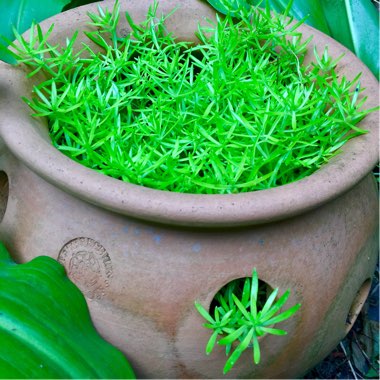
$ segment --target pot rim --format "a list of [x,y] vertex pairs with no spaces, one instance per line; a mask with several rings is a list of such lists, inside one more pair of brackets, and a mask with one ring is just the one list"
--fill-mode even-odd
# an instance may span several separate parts
[[[260,224],[283,219],[314,209],[348,191],[367,175],[378,162],[378,142],[379,112],[373,112],[358,125],[370,132],[346,142],[341,152],[320,169],[308,177],[292,183],[270,189],[236,194],[194,194],[178,193],[152,189],[128,183],[109,177],[83,166],[64,155],[53,147],[45,131],[41,131],[42,122],[32,118],[29,109],[22,101],[12,78],[18,79],[23,93],[28,86],[23,70],[18,66],[12,67],[0,62],[0,71],[6,74],[0,76],[8,79],[0,79],[0,89],[7,85],[7,91],[0,91],[0,136],[8,149],[31,170],[55,186],[90,203],[120,214],[161,223],[197,227],[227,227]],[[328,44],[331,55],[338,56],[338,52],[346,52],[339,65],[347,77],[351,77],[351,71],[362,72],[361,83],[366,89],[365,94],[368,98],[365,107],[370,108],[377,106],[378,82],[366,66],[351,52],[331,38],[308,26],[303,25],[299,28],[305,38],[314,34],[313,41],[318,40],[319,52]],[[95,11],[95,3],[65,12],[44,21],[40,26],[45,27],[67,20],[70,11],[75,16],[78,26],[89,10]],[[205,12],[209,15],[210,7],[197,0],[192,0],[193,5],[190,10],[198,16]],[[136,1],[120,1],[122,11],[133,9],[134,5],[145,2],[141,0]],[[104,1],[104,7],[112,7],[113,1]],[[169,0],[164,6],[174,8],[173,1]]]

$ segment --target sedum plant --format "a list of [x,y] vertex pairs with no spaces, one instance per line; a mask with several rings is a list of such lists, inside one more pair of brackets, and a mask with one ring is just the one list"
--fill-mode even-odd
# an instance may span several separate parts
[[52,143],[63,153],[86,166],[114,178],[155,189],[187,193],[218,194],[246,192],[270,188],[290,183],[310,175],[337,153],[346,141],[365,132],[356,125],[372,110],[362,110],[365,99],[358,96],[361,91],[358,75],[352,82],[338,76],[335,67],[339,59],[332,59],[326,50],[320,55],[315,51],[315,62],[305,65],[304,59],[310,40],[304,41],[297,29],[301,22],[290,24],[290,20],[280,15],[273,17],[268,8],[263,10],[257,7],[241,8],[238,22],[229,14],[206,27],[198,27],[199,45],[178,41],[164,26],[169,15],[157,16],[157,2],[150,9],[144,22],[139,25],[135,24],[129,14],[125,15],[132,32],[124,37],[118,36],[119,8],[117,3],[112,11],[99,9],[99,14],[90,14],[91,24],[98,30],[86,33],[87,37],[98,46],[99,52],[84,44],[79,53],[74,50],[77,33],[63,46],[53,46],[48,41],[54,25],[44,34],[39,26],[32,28],[28,41],[16,32],[18,44],[12,44],[15,57],[30,68],[30,77],[41,71],[48,79],[34,87],[33,96],[25,100],[33,110],[36,117],[48,117]]
[[[230,283],[215,295],[216,304],[214,311],[214,316],[210,315],[200,303],[195,302],[195,307],[201,315],[208,322],[203,325],[207,328],[212,330],[212,334],[206,346],[206,354],[209,355],[216,344],[223,345],[226,347],[226,355],[229,356],[225,364],[223,371],[224,374],[230,371],[243,352],[250,347],[252,347],[253,353],[253,362],[257,365],[260,361],[261,355],[260,351],[259,338],[267,334],[280,335],[287,335],[286,331],[272,327],[277,323],[281,322],[289,318],[295,314],[301,305],[297,304],[285,311],[278,314],[288,299],[291,291],[287,290],[280,298],[276,299],[278,292],[278,287],[270,294],[265,303],[261,302],[260,292],[266,293],[266,289],[260,288],[256,268],[254,268],[252,274],[252,279],[246,277],[243,287],[239,288],[240,282],[237,280]],[[232,349],[234,342],[238,342],[233,352]]]

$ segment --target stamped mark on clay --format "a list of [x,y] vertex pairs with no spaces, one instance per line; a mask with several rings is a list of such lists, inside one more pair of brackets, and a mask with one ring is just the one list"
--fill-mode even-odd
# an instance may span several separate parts
[[100,299],[105,295],[105,290],[109,285],[113,275],[112,262],[109,255],[103,246],[93,239],[84,237],[79,237],[65,244],[59,253],[58,260],[65,268],[69,277],[80,289],[88,299]]

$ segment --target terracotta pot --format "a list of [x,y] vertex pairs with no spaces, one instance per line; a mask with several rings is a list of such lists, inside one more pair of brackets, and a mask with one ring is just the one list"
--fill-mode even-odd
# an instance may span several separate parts
[[[286,378],[300,376],[330,352],[349,330],[368,292],[377,257],[378,205],[376,184],[370,173],[378,159],[378,113],[372,113],[360,125],[370,133],[349,141],[342,153],[313,175],[295,183],[269,190],[233,195],[195,195],[163,192],[128,184],[102,175],[78,164],[61,154],[51,145],[44,122],[32,119],[29,110],[19,97],[29,94],[31,85],[21,67],[0,64],[1,208],[0,238],[22,263],[38,255],[49,255],[64,264],[70,276],[86,295],[95,326],[104,337],[125,352],[140,377],[189,378],[220,378],[226,357],[221,347],[208,357],[203,353],[210,332],[202,327],[203,320],[193,306],[196,299],[207,308],[217,291],[231,280],[249,276],[253,267],[257,267],[260,278],[273,288],[293,289],[289,305],[301,301],[302,307],[294,317],[279,325],[290,332],[285,337],[267,336],[262,339],[262,362],[253,366],[250,352],[245,353],[230,373],[230,377]],[[368,96],[367,108],[377,104],[378,83],[366,67],[351,53],[328,37],[304,25],[301,29],[305,37],[313,33],[319,52],[327,45],[333,57],[345,53],[338,69],[350,78],[359,71],[363,72],[362,83]],[[168,26],[179,38],[189,39],[199,21],[214,15],[213,11],[201,1],[160,0],[160,8],[164,13],[181,4]],[[97,7],[90,5],[64,13],[43,23],[44,29],[53,22],[56,26],[54,39],[62,41],[76,29],[85,29],[86,12]],[[150,1],[121,1],[122,11],[128,10],[137,21],[143,19]],[[121,25],[121,32],[127,33],[127,25]],[[106,0],[104,6],[112,6]]]

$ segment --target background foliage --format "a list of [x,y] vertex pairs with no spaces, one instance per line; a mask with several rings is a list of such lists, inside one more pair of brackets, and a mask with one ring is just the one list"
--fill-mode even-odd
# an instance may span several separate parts
[[[289,15],[299,20],[306,18],[305,23],[332,37],[341,43],[357,55],[369,68],[378,79],[379,77],[379,14],[374,4],[369,0],[293,0],[291,5],[288,0],[267,0],[271,9],[281,13],[285,11],[290,4]],[[206,0],[221,13],[226,13],[230,8],[235,9],[241,6],[264,4],[264,0]]]
[[[379,78],[379,16],[375,5],[369,0],[293,0],[289,11],[289,15],[299,20],[307,16],[306,23],[331,36],[351,50],[367,65],[377,78]],[[62,11],[90,3],[95,1],[93,0],[0,0],[0,35],[10,40],[14,39],[12,27],[13,25],[20,34],[30,28],[32,21],[39,22]],[[233,6],[264,3],[264,0],[204,0],[221,12],[226,13],[226,5]],[[269,6],[277,12],[284,12],[290,0],[268,0]],[[14,60],[3,48],[9,44],[0,42],[0,60],[14,64]]]

